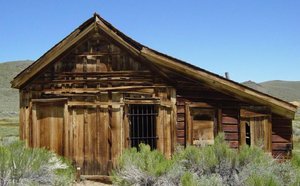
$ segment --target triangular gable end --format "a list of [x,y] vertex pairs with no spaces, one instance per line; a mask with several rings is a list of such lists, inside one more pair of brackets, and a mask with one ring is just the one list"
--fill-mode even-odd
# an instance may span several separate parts
[[194,79],[205,83],[215,89],[228,94],[233,94],[235,97],[270,106],[273,112],[280,115],[290,118],[293,118],[296,111],[297,107],[284,101],[244,86],[240,84],[194,66],[148,48],[130,38],[115,28],[98,15],[96,14],[84,23],[63,40],[51,49],[34,63],[15,77],[11,83],[13,88],[20,88],[35,77],[40,72],[46,68],[49,64],[59,58],[80,41],[93,30],[97,29],[111,38],[133,56],[144,61],[147,61],[157,67],[160,67],[172,70]]
[[32,80],[34,76],[47,67],[50,63],[54,61],[61,56],[68,50],[73,47],[76,43],[82,39],[90,32],[95,28],[94,20],[95,18],[94,17],[89,19],[76,29],[69,35],[52,48],[48,51],[31,65],[24,70],[15,77],[11,83],[13,89],[14,88],[20,88],[25,85],[28,81]]

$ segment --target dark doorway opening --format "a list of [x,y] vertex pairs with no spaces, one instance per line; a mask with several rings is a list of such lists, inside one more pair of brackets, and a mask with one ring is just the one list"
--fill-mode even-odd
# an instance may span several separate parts
[[140,143],[148,144],[151,148],[152,150],[157,148],[156,147],[156,142],[157,138],[156,133],[156,119],[157,113],[155,105],[153,105],[131,104],[133,105],[129,105],[129,114],[130,133],[130,137],[131,147],[136,147],[137,149]]
[[246,137],[246,144],[250,146],[251,144],[251,133],[250,126],[250,122],[246,122],[245,128],[246,132],[245,139]]

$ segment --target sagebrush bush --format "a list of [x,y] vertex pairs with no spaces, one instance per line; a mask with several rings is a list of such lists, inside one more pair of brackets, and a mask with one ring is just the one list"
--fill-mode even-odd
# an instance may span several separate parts
[[0,185],[66,185],[70,184],[73,180],[74,171],[70,163],[67,161],[57,156],[53,153],[44,149],[36,149],[26,148],[23,142],[17,141],[10,144],[4,146],[0,146]]
[[150,147],[148,145],[140,144],[138,152],[136,148],[127,149],[120,158],[119,165],[120,168],[115,170],[113,173],[113,177],[114,183],[121,185],[131,185],[134,183],[138,183],[142,185],[153,185],[157,181],[156,178],[167,172],[170,168],[172,164],[172,161],[165,158],[165,156],[156,150],[151,151]]
[[141,144],[139,152],[135,148],[126,150],[120,159],[119,167],[114,171],[113,178],[114,185],[193,185],[197,186],[208,185],[213,185],[217,186],[222,185],[268,185],[272,186],[287,185],[300,185],[300,156],[294,156],[290,162],[289,160],[280,163],[264,152],[261,148],[257,147],[242,146],[239,150],[230,149],[224,139],[224,135],[222,134],[215,139],[214,145],[202,147],[188,146],[185,148],[178,148],[170,160],[165,158],[162,154],[157,151],[151,151],[149,146]]

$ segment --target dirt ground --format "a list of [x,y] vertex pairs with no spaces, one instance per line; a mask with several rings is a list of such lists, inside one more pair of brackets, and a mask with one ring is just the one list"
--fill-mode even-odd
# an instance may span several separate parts
[[73,184],[73,186],[111,186],[111,184],[106,184],[98,182],[91,181],[87,180],[83,181],[82,181],[78,183]]

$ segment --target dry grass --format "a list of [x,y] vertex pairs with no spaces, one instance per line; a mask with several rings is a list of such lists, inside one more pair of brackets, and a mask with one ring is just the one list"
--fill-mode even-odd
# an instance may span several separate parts
[[17,139],[19,136],[19,127],[18,118],[1,118],[0,121],[0,143],[3,139],[12,138]]

